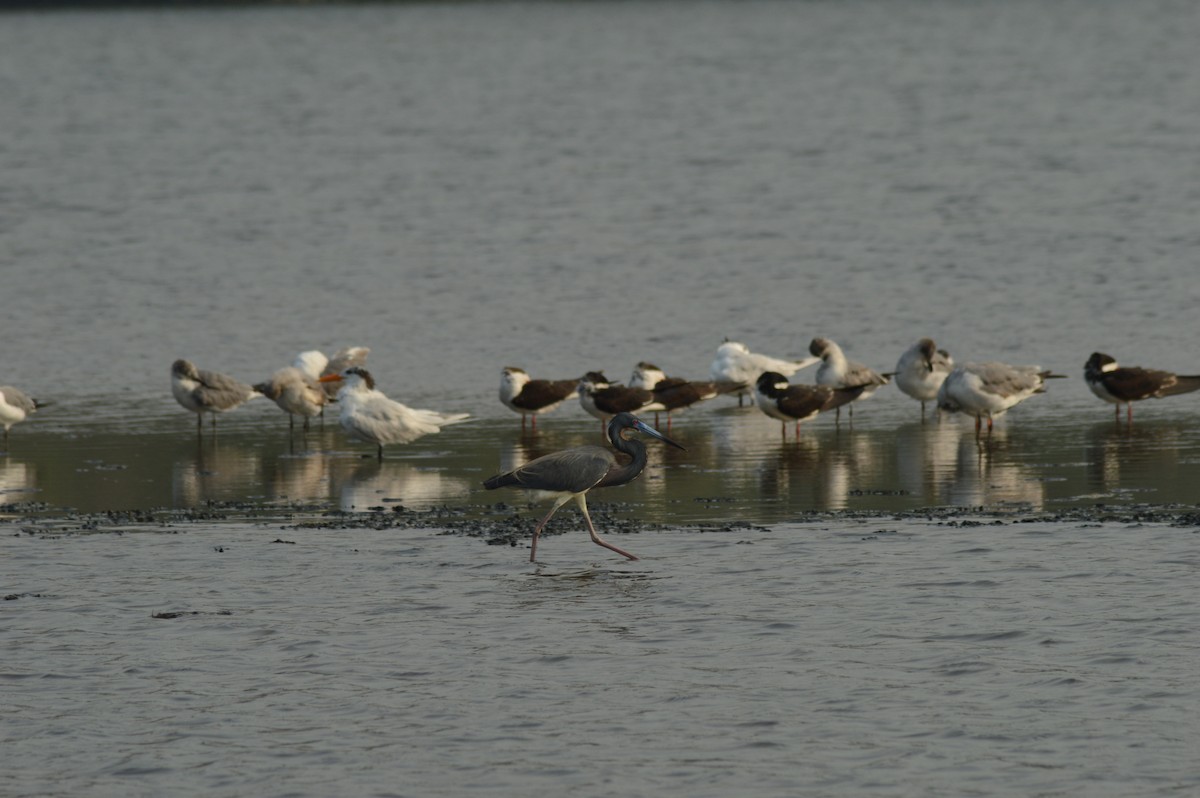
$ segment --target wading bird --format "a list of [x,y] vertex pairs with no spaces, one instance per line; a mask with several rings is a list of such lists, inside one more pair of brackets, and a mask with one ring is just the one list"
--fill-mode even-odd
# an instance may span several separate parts
[[716,355],[710,367],[710,377],[717,382],[742,383],[743,387],[739,390],[730,392],[737,395],[740,408],[743,404],[743,397],[754,392],[756,383],[760,375],[769,371],[778,373],[784,376],[790,376],[801,369],[817,363],[820,359],[813,357],[797,360],[782,359],[751,352],[745,344],[727,340],[718,347]]
[[643,432],[680,449],[685,448],[650,427],[630,413],[618,413],[607,426],[608,438],[615,449],[631,458],[629,462],[622,464],[615,454],[604,446],[586,445],[545,455],[511,471],[494,476],[482,483],[488,491],[505,486],[550,493],[556,496],[550,511],[538,523],[533,531],[530,558],[531,563],[535,561],[538,538],[543,528],[558,509],[572,499],[576,502],[586,522],[592,542],[636,561],[636,556],[603,540],[597,532],[587,510],[586,495],[591,489],[625,484],[639,476],[648,461],[645,446],[639,441],[624,438],[623,433],[626,429]]
[[611,383],[601,372],[588,372],[578,382],[577,390],[582,408],[605,424],[609,418],[623,412],[633,413],[665,410],[665,406],[658,402],[652,392],[643,388],[635,388]]
[[197,430],[202,428],[202,413],[212,414],[212,425],[216,427],[216,414],[226,412],[259,395],[251,386],[221,373],[198,369],[194,364],[184,358],[173,362],[171,371],[173,395],[181,406],[197,415]]
[[47,406],[48,403],[39,402],[15,387],[9,386],[0,386],[0,423],[4,428],[4,448],[8,449],[10,427],[24,420],[38,409]]
[[947,351],[937,349],[933,340],[929,338],[922,338],[904,352],[897,363],[894,375],[897,387],[903,392],[921,403],[922,418],[924,418],[926,402],[936,399],[939,388],[954,366],[953,360]]
[[816,385],[790,385],[782,374],[775,372],[766,372],[758,378],[755,392],[756,404],[766,415],[781,421],[783,439],[787,440],[787,423],[795,421],[795,433],[798,441],[800,432],[800,422],[814,419],[818,414],[851,402],[862,394],[864,386],[857,386],[853,388],[834,388]]
[[339,375],[325,375],[319,382],[343,382],[338,394],[341,425],[350,437],[377,445],[378,460],[383,460],[383,446],[389,444],[406,444],[426,435],[440,432],[441,427],[468,420],[469,413],[445,414],[437,411],[411,408],[388,397],[376,389],[373,377],[367,370],[352,366]]
[[[371,350],[367,347],[352,346],[341,349],[330,358],[318,350],[309,350],[298,354],[293,365],[315,380],[325,376],[343,373],[347,368],[363,366]],[[330,401],[335,401],[339,388],[336,382],[321,384],[321,388],[325,393]]]
[[[823,361],[816,374],[816,384],[837,388],[848,388],[863,387],[858,399],[867,399],[881,386],[888,383],[891,375],[881,375],[860,362],[848,360],[839,345],[830,339],[819,337],[813,339],[810,345],[810,353]],[[835,418],[840,419],[840,407],[836,411]],[[850,407],[848,412],[852,419],[854,409]]]
[[289,414],[289,428],[294,428],[294,419],[297,414],[303,417],[303,429],[307,431],[310,427],[310,419],[321,414],[329,400],[323,386],[314,378],[297,367],[286,367],[276,371],[268,381],[253,386],[254,390],[275,402],[278,407]]
[[524,430],[527,415],[531,416],[533,429],[536,430],[536,419],[539,414],[547,413],[557,408],[577,391],[578,379],[558,380],[531,379],[528,373],[521,368],[508,366],[502,370],[499,394],[500,401],[508,408],[521,415]]
[[1115,405],[1115,418],[1119,419],[1120,405],[1125,403],[1127,410],[1127,420],[1132,422],[1132,402],[1150,398],[1160,398],[1200,390],[1200,376],[1180,376],[1171,372],[1135,367],[1119,367],[1117,361],[1109,355],[1097,352],[1092,354],[1085,366],[1085,379],[1089,387],[1096,396]]
[[991,361],[979,363],[967,363],[957,367],[947,376],[938,392],[937,402],[940,409],[951,412],[961,412],[975,416],[975,427],[977,434],[981,429],[982,418],[986,416],[988,432],[993,429],[993,419],[1036,393],[1045,392],[1044,383],[1046,379],[1065,377],[1035,365],[1015,366],[1000,362]]

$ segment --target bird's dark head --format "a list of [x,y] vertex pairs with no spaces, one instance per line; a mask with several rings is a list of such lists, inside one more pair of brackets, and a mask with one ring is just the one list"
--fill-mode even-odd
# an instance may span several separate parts
[[930,338],[921,338],[916,345],[917,349],[921,356],[923,364],[927,370],[933,371],[933,360],[937,352],[935,342]]
[[1106,372],[1115,370],[1118,366],[1117,361],[1112,357],[1106,354],[1095,352],[1090,357],[1085,365],[1085,374],[1089,376],[1096,377]]
[[187,378],[195,380],[199,380],[199,373],[197,367],[191,362],[185,359],[178,359],[172,365],[172,376],[178,378]]
[[785,376],[777,372],[770,371],[762,373],[756,382],[756,389],[765,396],[773,399],[785,391],[789,384]]
[[374,390],[375,386],[375,382],[369,371],[361,367],[356,366],[347,369],[340,374],[334,374],[326,375],[320,378],[318,382],[346,382],[351,383],[359,381],[366,386],[367,389]]
[[811,341],[809,349],[811,355],[824,359],[829,353],[832,343],[829,339],[822,337],[817,337]]
[[623,441],[622,432],[627,429],[642,432],[682,450],[686,450],[684,446],[672,440],[636,417],[632,413],[622,412],[613,417],[608,426],[608,435],[610,439],[617,448],[621,448],[619,441]]

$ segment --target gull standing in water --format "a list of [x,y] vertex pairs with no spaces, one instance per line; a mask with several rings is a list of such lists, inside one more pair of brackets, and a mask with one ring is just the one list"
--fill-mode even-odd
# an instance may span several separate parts
[[607,436],[615,450],[632,458],[623,464],[612,451],[602,446],[586,445],[556,452],[537,458],[516,469],[491,477],[483,483],[488,491],[505,486],[550,493],[556,496],[553,506],[534,528],[529,561],[535,562],[539,535],[546,524],[558,509],[569,501],[575,500],[586,522],[592,542],[636,561],[636,556],[602,539],[596,530],[587,509],[586,495],[591,489],[626,484],[640,475],[647,463],[646,448],[640,441],[623,438],[626,429],[643,432],[680,449],[685,448],[650,427],[630,413],[618,413],[607,426]]
[[989,434],[993,427],[993,419],[1036,393],[1045,392],[1044,383],[1046,379],[1065,377],[1035,365],[1015,366],[1000,362],[991,361],[979,363],[967,363],[953,369],[943,382],[937,397],[938,407],[945,411],[966,413],[974,416],[976,433],[981,430],[982,418],[986,416]]
[[24,420],[38,409],[48,405],[32,398],[17,388],[10,386],[0,386],[0,423],[4,428],[4,449],[8,449],[10,427]]
[[1092,354],[1085,366],[1085,379],[1089,387],[1096,396],[1105,401],[1114,403],[1116,416],[1119,421],[1121,403],[1127,407],[1127,420],[1132,422],[1132,402],[1152,398],[1161,398],[1200,390],[1200,376],[1182,376],[1171,372],[1137,367],[1119,367],[1117,361],[1109,355],[1097,352]]
[[467,420],[470,414],[465,413],[447,414],[431,410],[411,408],[386,396],[375,388],[375,381],[368,371],[359,367],[351,367],[339,375],[325,375],[319,382],[342,382],[338,397],[340,408],[340,423],[350,437],[377,445],[378,460],[383,460],[383,446],[389,444],[406,444],[426,435],[440,432],[441,427]]
[[[839,345],[830,339],[819,337],[813,339],[810,345],[810,353],[823,361],[817,372],[816,384],[837,388],[848,388],[863,387],[858,399],[865,399],[871,396],[879,387],[888,383],[891,376],[880,374],[861,363],[848,360]],[[835,418],[840,420],[840,407],[836,412]],[[852,419],[853,408],[847,409]]]
[[715,382],[741,383],[745,387],[735,392],[738,398],[739,407],[743,405],[743,396],[753,393],[759,376],[765,372],[776,372],[788,378],[799,370],[819,362],[819,358],[813,357],[796,360],[782,359],[751,352],[745,344],[727,340],[718,347],[716,355],[710,367],[710,376]]
[[539,414],[548,413],[561,405],[576,392],[578,379],[558,380],[531,379],[528,373],[521,368],[508,366],[502,370],[499,394],[500,401],[508,408],[521,415],[523,430],[527,414],[532,417],[532,427],[536,431],[536,419]]
[[755,395],[757,405],[767,416],[783,421],[782,436],[787,440],[787,423],[794,421],[797,441],[800,433],[800,422],[815,418],[819,413],[837,408],[858,398],[864,390],[864,385],[851,388],[835,388],[817,385],[789,385],[786,377],[776,372],[765,372],[757,379]]
[[278,407],[289,414],[289,429],[294,428],[295,415],[303,416],[303,428],[306,432],[310,427],[310,419],[321,414],[329,400],[323,386],[316,379],[297,367],[286,367],[276,371],[266,382],[255,385],[254,390],[275,402]]
[[924,418],[926,402],[935,400],[942,383],[954,367],[953,360],[947,351],[937,349],[933,340],[929,338],[922,338],[905,351],[897,363],[894,375],[897,387],[903,392],[921,403],[922,418]]
[[194,364],[184,358],[173,362],[171,371],[173,395],[182,407],[197,414],[197,430],[202,429],[202,413],[212,414],[212,425],[216,427],[216,414],[226,412],[259,395],[251,386],[221,373],[198,369]]

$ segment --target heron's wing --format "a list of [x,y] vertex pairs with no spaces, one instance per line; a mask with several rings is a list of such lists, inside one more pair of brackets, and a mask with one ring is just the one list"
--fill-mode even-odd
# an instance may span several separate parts
[[616,462],[615,456],[607,449],[597,446],[582,446],[553,453],[540,457],[510,472],[518,486],[535,490],[581,492],[596,485]]

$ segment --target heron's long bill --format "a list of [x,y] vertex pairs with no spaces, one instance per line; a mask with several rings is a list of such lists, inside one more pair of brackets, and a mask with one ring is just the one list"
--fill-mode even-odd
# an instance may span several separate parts
[[330,382],[338,382],[344,379],[340,374],[329,374],[331,375],[326,375],[319,378],[318,381],[323,383]]
[[637,420],[634,428],[677,448],[686,451],[685,447],[669,438],[640,420]]

